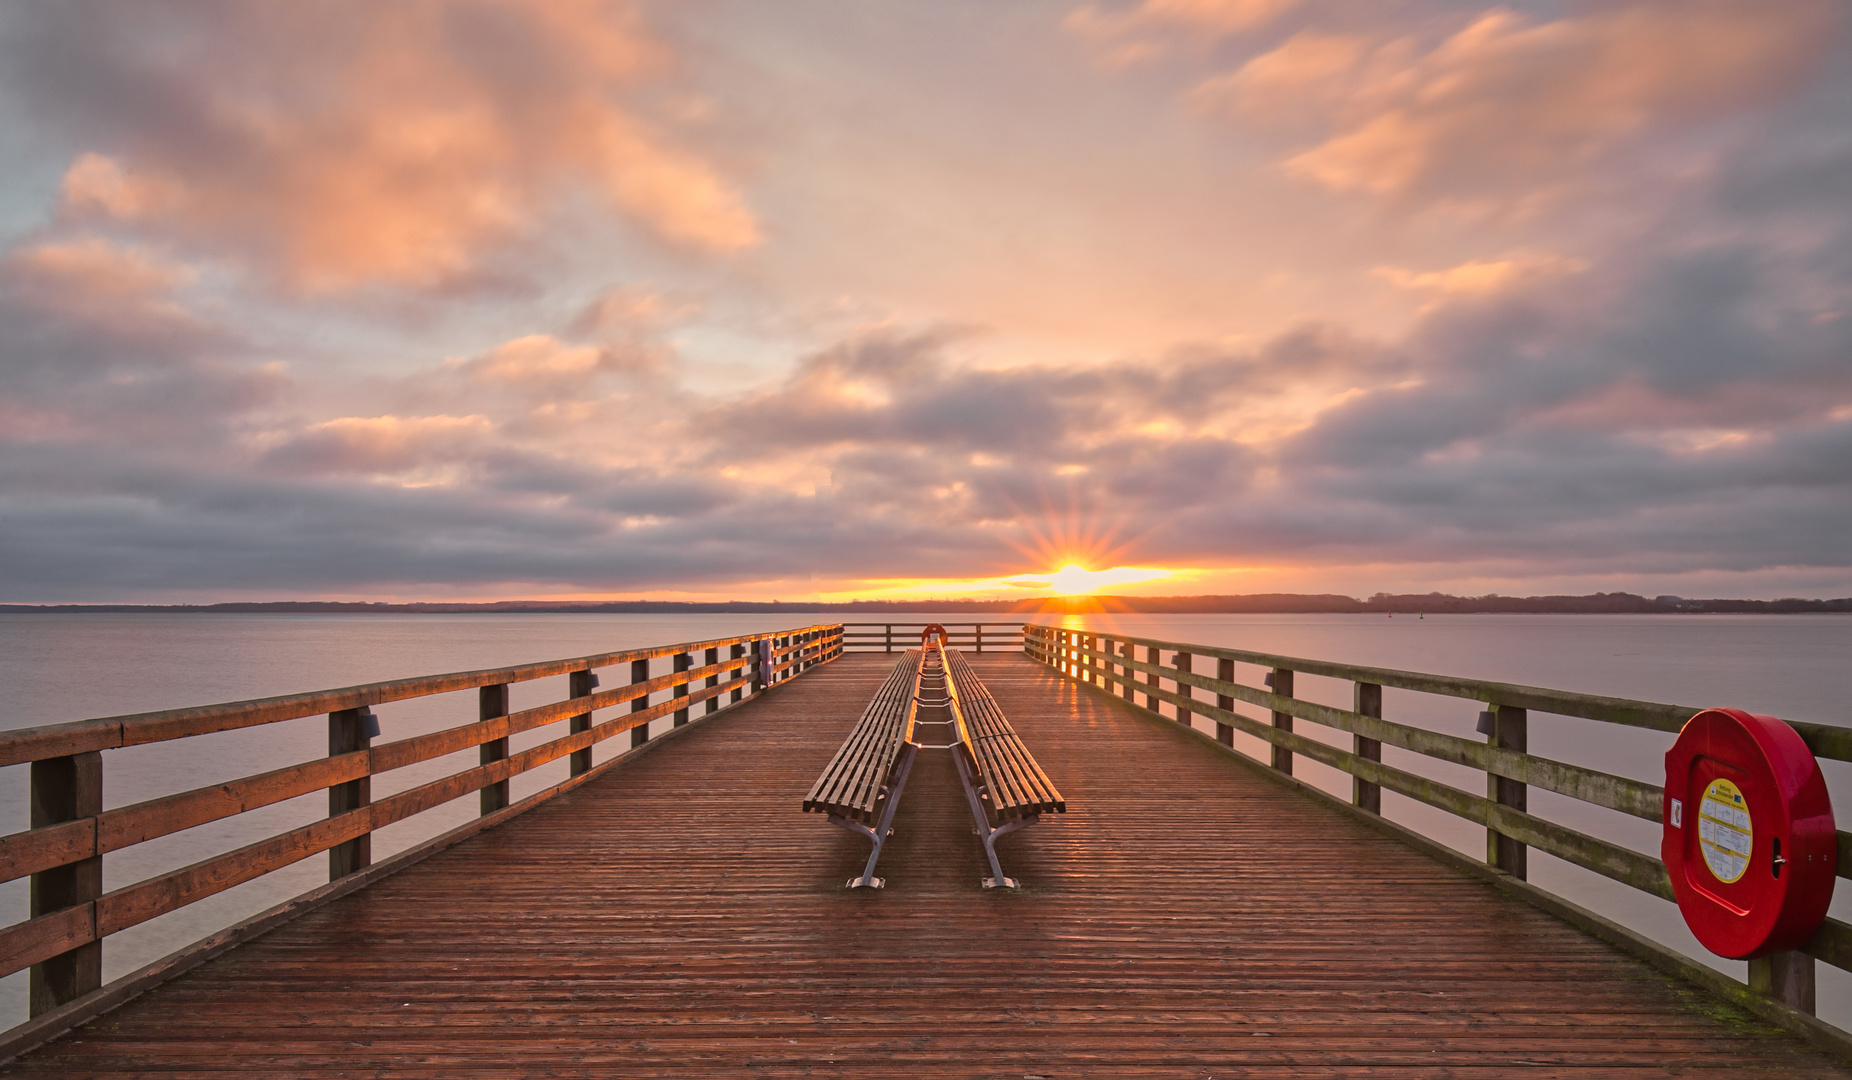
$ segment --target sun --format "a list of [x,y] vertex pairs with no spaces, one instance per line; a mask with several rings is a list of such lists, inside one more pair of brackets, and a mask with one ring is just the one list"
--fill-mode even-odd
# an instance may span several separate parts
[[1059,595],[1074,596],[1089,594],[1103,587],[1157,580],[1174,576],[1174,571],[1150,567],[1117,567],[1101,570],[1090,570],[1080,563],[1068,562],[1052,573],[1044,575],[1025,575],[1015,580],[1040,583]]
[[1077,595],[1090,591],[1095,585],[1095,577],[1103,575],[1089,570],[1077,563],[1068,563],[1048,577],[1049,586],[1056,592],[1062,595]]

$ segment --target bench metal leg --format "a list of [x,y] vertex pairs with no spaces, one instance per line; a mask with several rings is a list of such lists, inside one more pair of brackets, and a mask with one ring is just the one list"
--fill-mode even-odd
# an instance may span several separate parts
[[992,828],[973,780],[971,768],[960,749],[954,749],[953,755],[968,802],[993,875],[982,880],[985,888],[1020,888],[1020,881],[1003,875],[994,843],[999,837],[1026,827],[1039,820],[1039,815],[1032,815]]
[[835,814],[828,814],[829,821],[848,830],[868,837],[874,845],[861,876],[848,880],[848,888],[884,888],[885,879],[874,877],[874,871],[886,839],[892,835],[891,823],[918,750],[916,746],[910,743],[903,748],[877,827],[873,829]]

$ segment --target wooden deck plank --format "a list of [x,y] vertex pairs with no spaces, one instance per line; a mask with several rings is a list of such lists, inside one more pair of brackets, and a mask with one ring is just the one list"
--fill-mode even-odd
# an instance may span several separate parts
[[1253,777],[1175,726],[1143,719],[1010,653],[968,658],[1070,807],[1001,843],[1007,868],[1029,884],[1016,894],[978,888],[984,867],[948,754],[922,753],[882,864],[890,886],[880,893],[841,888],[865,858],[866,842],[799,810],[799,801],[882,682],[893,656],[851,656],[694,727],[625,768],[240,947],[0,1071],[9,1076],[232,1075],[259,1077],[757,1076],[1338,1077],[1849,1076],[1796,1038],[1748,1020],[1561,923],[1285,789]]

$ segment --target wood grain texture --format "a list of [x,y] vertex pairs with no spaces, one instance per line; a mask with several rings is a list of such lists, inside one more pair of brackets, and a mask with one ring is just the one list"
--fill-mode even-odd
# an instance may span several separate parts
[[0,1070],[10,1076],[482,1077],[545,1076],[1465,1077],[1852,1076],[1793,1037],[1748,1019],[1484,883],[1444,867],[1341,813],[1243,770],[1204,738],[1137,714],[1016,655],[985,653],[971,664],[1069,799],[1070,811],[1002,841],[1010,862],[1033,886],[1020,892],[980,890],[981,855],[947,755],[922,755],[883,862],[885,891],[841,889],[866,856],[866,842],[800,811],[799,801],[887,674],[893,657],[849,657],[695,727],[641,760],[241,946]]
[[877,820],[879,804],[885,799],[888,781],[906,740],[916,678],[920,664],[920,650],[909,650],[895,663],[871,697],[860,718],[812,786],[801,807],[805,812],[832,814],[871,825]]
[[975,764],[993,813],[1001,822],[1046,813],[1066,813],[1064,797],[1034,758],[962,651],[952,649],[945,654],[956,701],[965,720],[965,743]]

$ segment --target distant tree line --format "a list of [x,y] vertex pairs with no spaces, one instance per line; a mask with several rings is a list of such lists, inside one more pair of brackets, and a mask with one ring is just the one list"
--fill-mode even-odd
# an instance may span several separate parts
[[1852,612],[1852,598],[1818,599],[1787,598],[1774,600],[1692,599],[1666,595],[1649,598],[1629,593],[1598,593],[1584,596],[1462,597],[1435,592],[1424,594],[1376,594],[1365,600],[1334,594],[1266,594],[1171,597],[1067,597],[1012,600],[870,600],[831,603],[819,602],[534,601],[385,603],[317,601],[241,602],[196,605],[40,605],[0,604],[0,613],[129,613],[142,612],[287,614],[588,613],[679,614],[718,613],[813,613],[841,615],[846,622],[912,613],[966,614],[990,616],[1115,612],[1160,614],[1211,613],[1279,614],[1284,613],[1601,613],[1605,614],[1714,613],[1790,614]]

